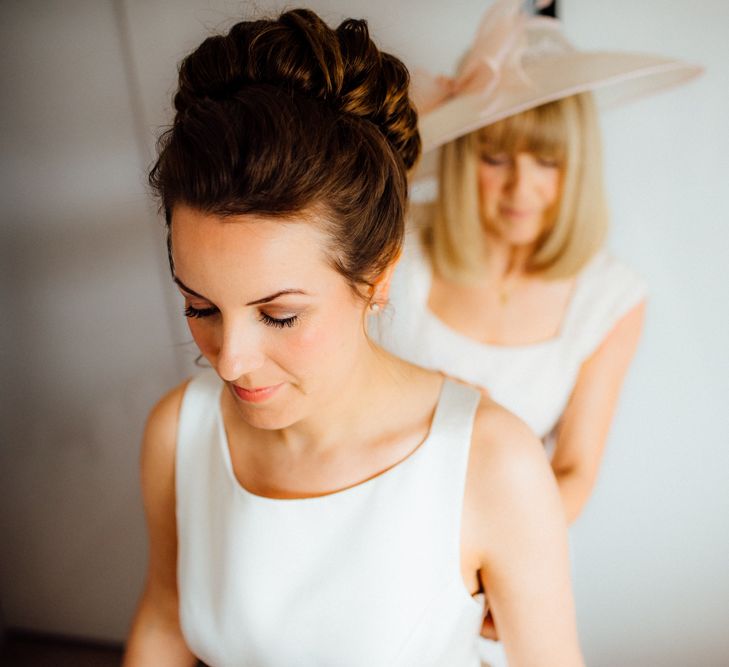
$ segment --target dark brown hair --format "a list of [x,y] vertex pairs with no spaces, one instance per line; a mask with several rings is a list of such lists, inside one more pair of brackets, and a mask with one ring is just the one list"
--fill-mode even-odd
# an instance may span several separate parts
[[399,59],[378,50],[370,38],[366,21],[347,19],[334,31],[310,10],[300,9],[283,13],[278,19],[239,22],[226,35],[209,37],[180,64],[178,89],[174,98],[176,113],[173,125],[158,141],[158,158],[148,178],[163,207],[169,232],[174,206],[180,204],[222,216],[245,214],[279,217],[311,212],[325,224],[331,239],[331,256],[335,267],[353,286],[366,284],[397,257],[402,242],[407,194],[406,172],[416,161],[420,151],[416,112],[408,96],[409,74]]

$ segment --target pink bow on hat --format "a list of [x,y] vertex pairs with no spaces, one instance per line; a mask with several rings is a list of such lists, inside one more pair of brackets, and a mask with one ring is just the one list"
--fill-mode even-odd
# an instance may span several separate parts
[[416,106],[420,114],[425,114],[457,94],[464,93],[480,93],[486,97],[498,85],[502,69],[507,66],[519,70],[519,63],[526,47],[526,29],[533,21],[554,22],[554,19],[533,16],[533,10],[549,6],[553,0],[496,0],[482,18],[473,43],[466,55],[458,75],[452,78],[443,75],[435,76],[423,70],[416,70],[413,77],[413,94]]
[[560,22],[551,18],[533,15],[532,10],[550,5],[551,0],[496,0],[485,14],[455,79],[443,76],[435,77],[425,72],[415,72],[412,93],[419,115],[419,126],[424,154],[457,138],[515,114],[566,97],[588,92],[595,95],[600,108],[609,108],[687,82],[701,73],[702,67],[653,54],[605,51],[582,51],[575,48],[562,32]]

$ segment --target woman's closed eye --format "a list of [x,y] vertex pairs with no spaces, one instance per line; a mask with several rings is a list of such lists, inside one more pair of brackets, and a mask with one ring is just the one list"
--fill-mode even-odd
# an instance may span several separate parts
[[561,161],[556,158],[548,156],[537,156],[536,159],[537,163],[541,166],[549,168],[559,168],[561,165]]
[[218,313],[218,309],[214,306],[202,308],[197,308],[189,304],[185,306],[184,315],[188,318],[202,318],[209,317]]
[[275,318],[262,311],[259,318],[266,325],[278,328],[291,327],[295,326],[299,320],[298,315],[292,315],[282,318]]
[[493,166],[500,166],[508,164],[511,158],[508,154],[503,153],[499,153],[495,154],[486,152],[481,152],[480,157],[481,160],[486,163]]
[[[277,328],[292,327],[296,325],[299,320],[299,316],[295,314],[288,314],[283,317],[274,317],[264,312],[260,312],[259,316],[259,320],[266,325]],[[189,304],[185,306],[184,313],[187,318],[197,319],[210,317],[219,313],[218,307],[212,306],[199,308]]]

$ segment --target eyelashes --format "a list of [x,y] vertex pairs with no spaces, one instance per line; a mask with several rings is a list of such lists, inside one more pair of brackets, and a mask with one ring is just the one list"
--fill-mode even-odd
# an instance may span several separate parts
[[287,318],[279,319],[274,318],[262,312],[259,319],[266,325],[278,328],[282,328],[286,327],[289,328],[294,326],[297,322],[299,318],[295,315]]
[[[280,319],[274,318],[263,312],[260,315],[259,320],[268,326],[277,328],[292,327],[298,322],[300,316],[296,315]],[[187,318],[194,319],[200,319],[209,317],[219,313],[218,309],[214,307],[199,309],[189,305],[184,308],[184,314]]]
[[211,316],[218,312],[217,308],[212,307],[208,308],[199,309],[189,305],[184,308],[184,315],[188,318],[203,318]]

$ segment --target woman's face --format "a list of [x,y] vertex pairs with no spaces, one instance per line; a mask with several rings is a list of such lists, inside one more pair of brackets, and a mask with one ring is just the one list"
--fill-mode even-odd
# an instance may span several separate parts
[[559,197],[561,170],[557,162],[526,152],[519,152],[514,155],[481,151],[478,169],[482,221],[487,231],[511,245],[521,246],[534,244],[545,231],[553,224],[555,212]]
[[181,205],[174,207],[171,230],[175,280],[184,298],[190,331],[201,352],[226,383],[244,420],[257,428],[284,428],[322,409],[343,391],[368,346],[363,326],[364,302],[356,296],[345,279],[328,263],[325,250],[328,239],[315,224],[292,217],[289,221],[245,215],[222,218]]

